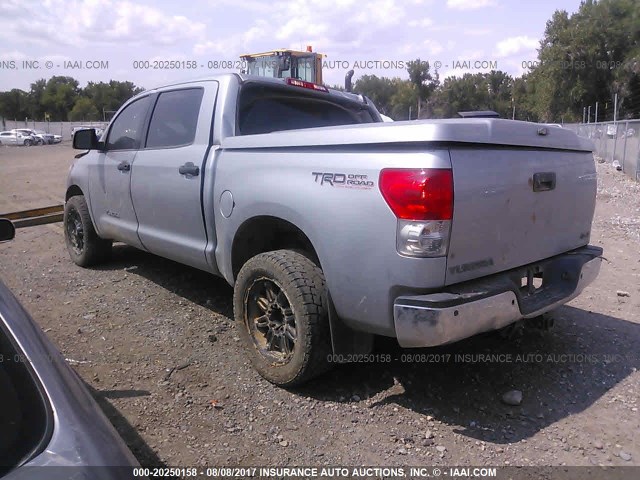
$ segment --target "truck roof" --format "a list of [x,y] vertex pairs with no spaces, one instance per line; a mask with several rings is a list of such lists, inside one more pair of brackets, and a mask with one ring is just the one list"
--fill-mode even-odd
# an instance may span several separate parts
[[[210,76],[191,79],[178,82],[161,85],[155,87],[147,90],[141,94],[152,92],[165,88],[205,81],[227,81],[232,77],[239,79],[241,83],[248,82],[264,83],[266,85],[276,85],[281,86],[285,84],[285,79],[264,77],[238,73],[229,73],[215,74]],[[329,94],[336,97],[347,99],[364,104],[371,104],[371,102],[363,95],[328,88]],[[291,86],[292,90],[300,87]]]

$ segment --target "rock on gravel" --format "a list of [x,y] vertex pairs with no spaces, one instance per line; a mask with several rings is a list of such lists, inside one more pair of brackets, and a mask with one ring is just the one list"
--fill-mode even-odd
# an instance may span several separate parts
[[624,451],[619,452],[619,456],[622,460],[627,461],[631,461],[632,457],[631,454],[628,453]]
[[521,391],[517,390],[511,390],[502,395],[502,399],[503,403],[513,406],[518,406],[522,404],[523,395]]

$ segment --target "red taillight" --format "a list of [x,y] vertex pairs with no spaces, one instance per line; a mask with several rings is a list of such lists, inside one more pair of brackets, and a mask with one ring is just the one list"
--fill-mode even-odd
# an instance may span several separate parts
[[452,171],[448,169],[383,169],[380,174],[379,186],[382,194],[391,209],[399,219],[412,220],[451,220],[453,212],[453,186]]
[[323,92],[328,93],[328,89],[324,86],[320,85],[314,83],[296,79],[295,78],[288,77],[285,82],[289,85],[300,87]]

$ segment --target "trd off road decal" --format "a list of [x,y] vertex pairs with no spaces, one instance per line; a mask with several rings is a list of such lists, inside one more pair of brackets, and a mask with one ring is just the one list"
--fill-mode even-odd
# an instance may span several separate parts
[[312,172],[312,176],[314,176],[314,181],[320,185],[329,185],[333,187],[351,188],[360,189],[372,189],[375,185],[374,181],[368,180],[368,176],[363,174],[350,174],[323,172]]

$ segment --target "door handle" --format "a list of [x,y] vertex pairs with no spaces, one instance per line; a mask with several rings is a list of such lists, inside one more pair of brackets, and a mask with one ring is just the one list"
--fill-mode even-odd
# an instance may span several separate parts
[[549,191],[555,189],[556,183],[556,176],[555,172],[542,172],[533,174],[533,192]]
[[130,164],[125,161],[123,161],[118,164],[117,169],[120,171],[126,172],[130,171]]
[[199,174],[199,167],[195,165],[192,162],[188,162],[179,167],[179,172],[181,175],[185,175],[198,176]]

